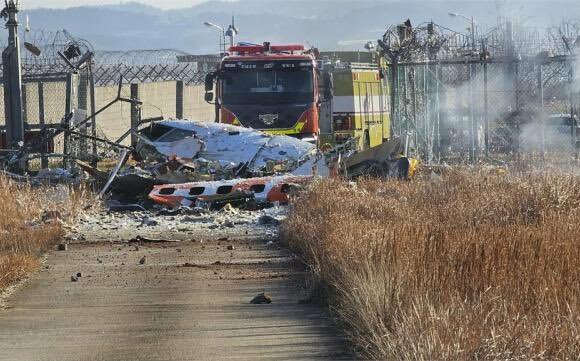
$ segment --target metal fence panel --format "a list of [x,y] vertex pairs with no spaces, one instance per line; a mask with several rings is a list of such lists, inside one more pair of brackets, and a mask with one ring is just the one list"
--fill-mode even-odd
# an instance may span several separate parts
[[486,156],[513,156],[517,154],[538,154],[543,156],[551,153],[567,157],[576,156],[578,119],[575,110],[580,99],[578,92],[574,90],[572,59],[556,58],[519,60],[500,62],[487,61],[400,63],[391,72],[395,71],[394,80],[393,128],[396,135],[409,137],[412,152],[428,162],[475,162]]

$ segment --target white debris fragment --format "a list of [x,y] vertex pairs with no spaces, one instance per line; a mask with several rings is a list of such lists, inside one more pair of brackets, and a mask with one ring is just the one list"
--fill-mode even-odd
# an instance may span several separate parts
[[168,156],[174,155],[178,157],[185,158],[195,158],[203,148],[203,144],[204,143],[193,137],[188,137],[172,142],[155,142],[154,144],[158,151]]
[[[317,151],[315,144],[287,136],[278,136],[270,135],[251,129],[224,124],[184,120],[156,122],[156,126],[162,126],[173,130],[153,141],[146,142],[154,146],[159,152],[168,157],[177,156],[177,157],[202,159],[213,162],[220,162],[224,166],[235,166],[246,163],[250,172],[257,173],[271,165],[285,164],[285,172],[297,171],[296,175],[312,175],[313,169],[320,171],[321,176],[329,175],[324,159]],[[174,140],[179,135],[181,139]]]

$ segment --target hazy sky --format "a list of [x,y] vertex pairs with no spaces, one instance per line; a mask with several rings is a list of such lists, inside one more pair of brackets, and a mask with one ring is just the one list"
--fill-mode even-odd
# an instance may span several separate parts
[[[123,2],[128,2],[130,1],[108,0],[20,0],[20,4],[26,9],[41,7],[47,8],[68,7],[86,5],[93,5],[116,4]],[[171,8],[188,7],[194,5],[203,1],[204,0],[137,0],[139,2],[166,9]]]
[[[134,1],[154,6],[163,9],[180,8],[189,7],[208,0],[19,0],[23,9],[29,9],[41,7],[46,8],[58,8],[79,6],[86,5],[100,5],[125,3]],[[500,3],[506,2],[509,3],[524,3],[530,0],[499,0]],[[240,0],[221,0],[235,2]],[[578,0],[563,0],[566,1],[574,2]],[[479,1],[477,0],[465,0],[468,1]],[[422,0],[425,1],[434,1],[432,0]],[[351,0],[355,2],[359,0]],[[536,0],[536,2],[541,1],[541,0]],[[551,1],[549,0],[544,0],[542,1]],[[1,4],[4,1],[0,1]],[[486,0],[491,1],[495,0]]]

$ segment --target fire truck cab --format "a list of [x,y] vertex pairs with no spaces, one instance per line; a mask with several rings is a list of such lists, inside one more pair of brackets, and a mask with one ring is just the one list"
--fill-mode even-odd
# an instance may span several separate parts
[[332,97],[331,79],[324,78],[321,85],[321,79],[315,56],[315,51],[307,50],[301,45],[272,45],[265,43],[261,45],[239,45],[231,47],[228,54],[221,61],[216,72],[208,75],[206,79],[206,101],[214,101],[216,106],[216,122],[237,125],[264,131],[271,134],[292,136],[317,143],[320,134],[319,117],[321,104]]

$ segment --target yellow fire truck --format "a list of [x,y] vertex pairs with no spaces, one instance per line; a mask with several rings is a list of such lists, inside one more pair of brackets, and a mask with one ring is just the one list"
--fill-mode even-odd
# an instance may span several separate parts
[[363,150],[377,146],[391,138],[390,102],[388,81],[383,70],[379,65],[371,63],[346,63],[337,62],[322,65],[322,71],[332,74],[333,84],[333,96],[331,100],[322,104],[320,118],[320,140],[321,144],[327,143],[333,145],[341,144],[351,141],[355,141],[357,150]]

